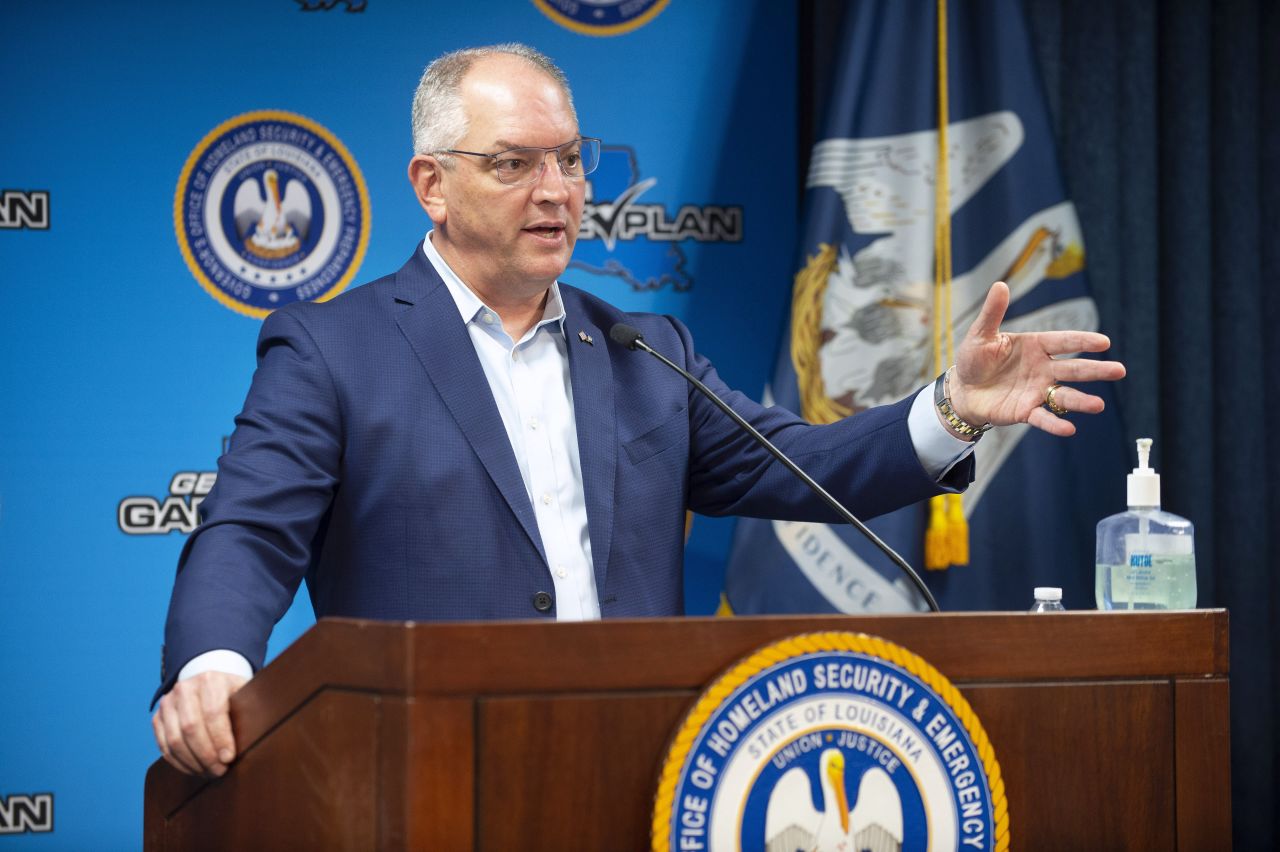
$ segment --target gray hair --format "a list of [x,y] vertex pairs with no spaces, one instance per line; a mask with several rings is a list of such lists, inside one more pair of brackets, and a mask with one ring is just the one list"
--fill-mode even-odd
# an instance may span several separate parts
[[520,57],[553,79],[564,92],[572,115],[576,122],[576,113],[568,80],[563,71],[546,55],[526,45],[518,43],[503,43],[495,45],[461,49],[442,55],[427,66],[415,92],[412,109],[413,146],[415,154],[427,154],[456,146],[467,134],[468,122],[460,91],[462,81],[477,60],[490,56],[504,54]]

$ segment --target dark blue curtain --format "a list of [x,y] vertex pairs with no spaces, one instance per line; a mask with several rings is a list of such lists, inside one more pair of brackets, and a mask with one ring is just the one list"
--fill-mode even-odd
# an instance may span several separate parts
[[1230,609],[1233,797],[1234,835],[1238,849],[1275,849],[1280,767],[1274,723],[1280,716],[1279,637],[1273,616],[1280,604],[1280,553],[1273,538],[1280,529],[1278,426],[1280,422],[1280,223],[1280,4],[1266,0],[1159,2],[1153,0],[1026,0],[1071,196],[1079,207],[1093,289],[1104,327],[1131,374],[1118,390],[1128,434],[1154,437],[1165,507],[1196,523],[1199,604]]
[[[1130,369],[1117,391],[1127,437],[1153,437],[1165,508],[1189,518],[1196,524],[1199,606],[1230,609],[1234,846],[1239,849],[1274,849],[1280,839],[1280,757],[1273,723],[1280,718],[1279,632],[1272,617],[1280,608],[1280,551],[1273,541],[1280,532],[1280,436],[1280,333],[1280,39],[1280,2],[1265,0],[1024,0],[1055,126],[1068,192],[1077,206],[1084,231],[1091,287],[1115,353]],[[845,4],[816,0],[800,6],[800,152],[809,152],[828,87],[822,71]]]

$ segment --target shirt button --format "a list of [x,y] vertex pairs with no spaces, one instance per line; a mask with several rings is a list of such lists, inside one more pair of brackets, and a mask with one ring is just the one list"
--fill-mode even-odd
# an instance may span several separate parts
[[539,422],[536,417],[529,420],[529,425],[532,430],[536,430],[539,426]]
[[543,504],[548,506],[552,504],[553,500],[552,496],[548,493],[544,493],[541,498]]
[[567,576],[567,572],[563,565],[557,565],[555,571],[556,576],[562,579]]
[[482,316],[482,320],[487,324],[492,324],[494,321],[494,315],[486,311]]
[[513,349],[511,355],[512,361],[519,361],[519,350]]
[[538,612],[545,613],[551,610],[553,603],[553,599],[551,595],[543,590],[533,594],[532,601],[534,607]]

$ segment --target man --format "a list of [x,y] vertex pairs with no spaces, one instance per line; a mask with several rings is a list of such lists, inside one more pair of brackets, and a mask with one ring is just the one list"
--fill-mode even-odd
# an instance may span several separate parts
[[1066,437],[1075,427],[1041,407],[1047,399],[1059,411],[1100,412],[1102,400],[1056,382],[1120,378],[1125,370],[1115,363],[1050,356],[1107,348],[1106,337],[1090,333],[1000,334],[1009,290],[997,284],[959,351],[945,419],[928,388],[912,398],[819,428],[779,409],[765,409],[725,387],[679,322],[663,316],[631,315],[556,281],[570,260],[583,208],[586,176],[598,161],[598,141],[582,137],[566,79],[547,58],[524,46],[504,45],[449,54],[429,65],[415,94],[410,181],[434,228],[401,271],[323,304],[298,303],[269,316],[260,335],[258,369],[199,528],[183,551],[170,608],[155,735],[166,760],[183,771],[222,775],[235,754],[227,701],[263,661],[267,637],[305,575],[316,614],[398,619],[519,618],[586,619],[680,614],[684,512],[834,521],[823,505],[680,378],[655,362],[609,342],[609,329],[620,320],[637,326],[649,343],[700,377],[861,516],[874,515],[968,483],[974,425],[1025,422]]

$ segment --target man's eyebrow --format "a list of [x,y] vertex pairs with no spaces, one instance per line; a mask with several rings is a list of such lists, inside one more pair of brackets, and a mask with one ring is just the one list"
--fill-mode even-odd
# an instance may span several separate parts
[[[492,144],[500,148],[499,152],[511,149],[531,147],[523,144],[513,142],[503,139],[498,139]],[[567,144],[582,139],[580,133],[566,142],[560,144]]]

